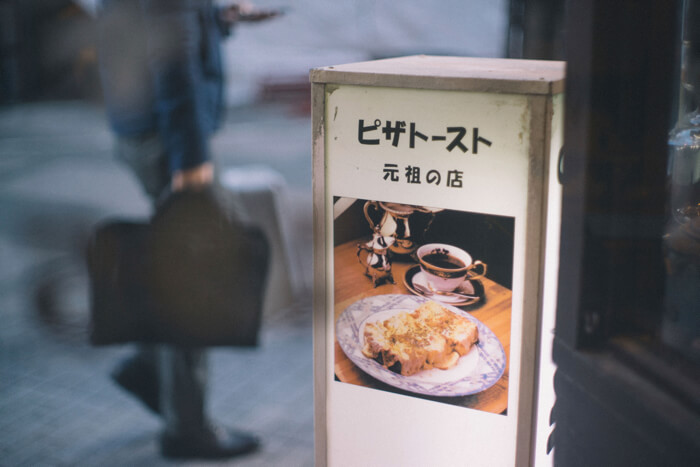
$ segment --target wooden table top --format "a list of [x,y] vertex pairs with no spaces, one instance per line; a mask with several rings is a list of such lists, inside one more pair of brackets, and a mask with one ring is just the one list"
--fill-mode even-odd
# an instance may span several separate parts
[[[504,347],[507,363],[504,373],[497,383],[484,391],[473,395],[454,397],[434,397],[402,391],[375,379],[362,371],[346,356],[336,338],[334,343],[335,349],[334,372],[339,381],[452,404],[495,413],[505,413],[507,409],[512,294],[510,290],[486,278],[482,278],[481,282],[484,288],[485,299],[479,303],[462,308],[493,331]],[[358,239],[335,247],[334,255],[334,272],[335,322],[349,305],[361,299],[372,296],[387,294],[412,294],[404,284],[404,276],[407,270],[416,263],[393,259],[392,270],[395,284],[385,283],[374,287],[371,279],[364,275],[364,268],[357,258],[357,244],[366,239]]]

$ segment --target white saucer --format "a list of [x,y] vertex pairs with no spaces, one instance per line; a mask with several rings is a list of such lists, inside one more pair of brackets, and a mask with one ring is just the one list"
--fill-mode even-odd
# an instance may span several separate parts
[[446,295],[442,295],[423,293],[419,288],[424,290],[429,288],[424,272],[421,270],[419,265],[415,265],[407,270],[404,278],[404,282],[407,288],[414,294],[454,306],[465,306],[474,304],[484,300],[484,288],[480,281],[476,280],[469,280],[465,279],[454,291],[456,293],[473,296],[476,298],[465,298]]

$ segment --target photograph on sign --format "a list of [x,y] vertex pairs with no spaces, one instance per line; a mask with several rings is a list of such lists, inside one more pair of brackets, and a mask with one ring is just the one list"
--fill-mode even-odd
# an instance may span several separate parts
[[335,197],[333,235],[335,318],[335,379],[340,382],[498,414],[506,414],[508,401],[508,367],[510,342],[515,219],[511,217],[384,201]]

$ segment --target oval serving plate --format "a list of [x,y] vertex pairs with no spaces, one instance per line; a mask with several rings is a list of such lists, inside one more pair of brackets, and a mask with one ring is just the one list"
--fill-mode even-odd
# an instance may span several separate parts
[[427,395],[444,397],[469,395],[481,392],[495,384],[502,377],[506,363],[506,356],[502,345],[494,333],[485,325],[467,313],[452,306],[442,303],[441,305],[449,311],[468,319],[476,324],[479,332],[479,341],[467,355],[462,356],[456,366],[447,370],[433,369],[422,371],[410,376],[404,376],[389,370],[374,360],[363,355],[361,351],[364,344],[363,333],[364,325],[368,322],[386,319],[394,314],[404,311],[411,312],[430,299],[423,297],[411,295],[391,294],[374,296],[359,300],[345,309],[336,323],[336,337],[343,351],[352,362],[369,375],[385,383],[402,390]]

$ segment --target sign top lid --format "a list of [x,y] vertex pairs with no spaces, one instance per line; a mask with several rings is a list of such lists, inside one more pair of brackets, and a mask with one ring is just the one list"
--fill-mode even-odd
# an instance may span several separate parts
[[310,82],[317,83],[445,90],[499,93],[549,95],[562,93],[564,89],[565,62],[557,61],[481,58],[417,55],[354,63],[312,69],[310,73]]

